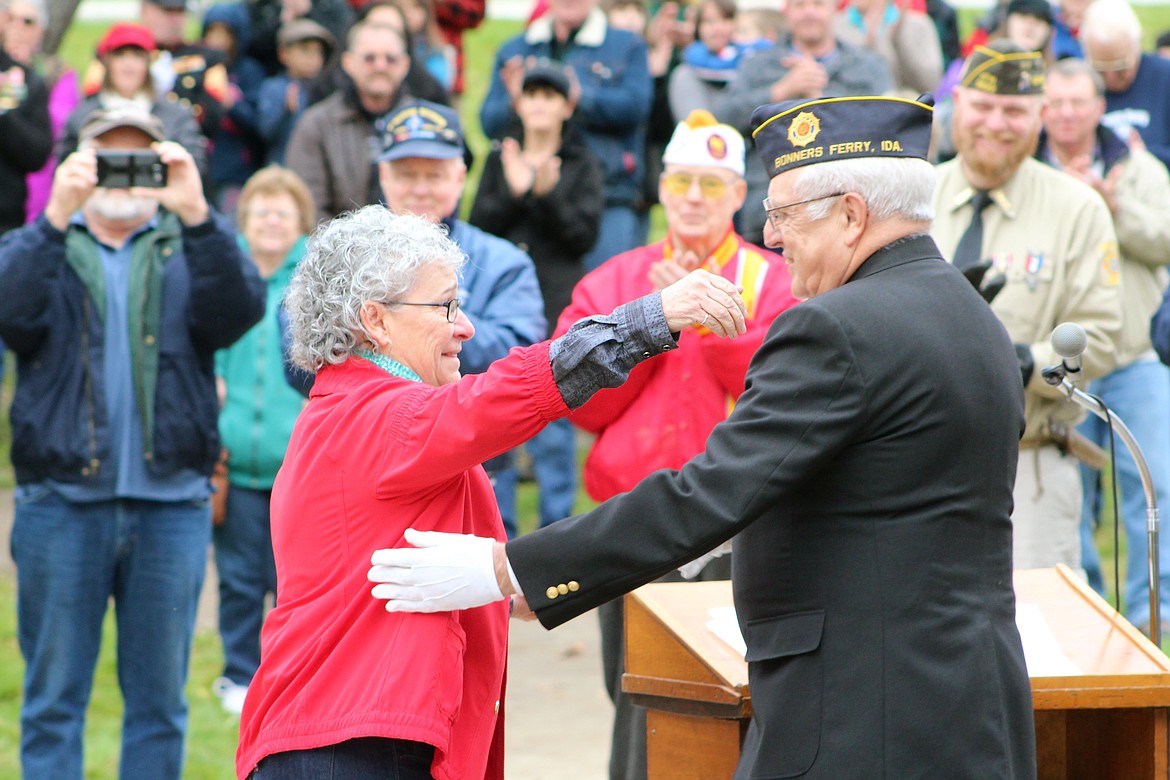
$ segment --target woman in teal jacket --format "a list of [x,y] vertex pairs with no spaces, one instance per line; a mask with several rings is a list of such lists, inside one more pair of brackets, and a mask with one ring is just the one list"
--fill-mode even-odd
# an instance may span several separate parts
[[267,593],[275,594],[276,583],[269,523],[270,491],[304,398],[285,382],[277,314],[288,283],[305,250],[306,234],[311,230],[315,212],[310,193],[299,175],[274,165],[253,174],[242,191],[238,207],[241,247],[251,256],[267,286],[266,316],[230,348],[216,352],[216,370],[223,402],[218,426],[227,455],[228,484],[226,511],[212,533],[219,581],[219,628],[224,647],[225,669],[213,687],[226,710],[239,714],[249,684],[260,662],[259,639]]

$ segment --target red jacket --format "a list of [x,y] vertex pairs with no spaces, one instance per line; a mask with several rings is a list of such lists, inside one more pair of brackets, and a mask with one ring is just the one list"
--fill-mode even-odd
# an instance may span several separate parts
[[[790,276],[781,257],[750,244],[731,231],[705,264],[706,268],[746,287],[743,294],[748,309],[747,332],[735,340],[718,338],[704,328],[692,327],[680,336],[678,349],[636,366],[625,385],[601,391],[569,417],[574,424],[598,435],[584,466],[583,477],[586,490],[597,502],[629,490],[650,473],[661,468],[677,469],[704,449],[709,432],[726,417],[743,390],[747,366],[775,317],[797,302],[790,292]],[[580,318],[601,313],[653,291],[648,276],[651,264],[669,255],[671,247],[664,241],[615,256],[583,279],[574,289],[572,301],[558,319],[558,337]]]
[[390,615],[372,595],[366,576],[374,549],[400,545],[407,527],[505,538],[492,487],[479,463],[516,446],[568,411],[552,377],[547,342],[515,350],[485,372],[439,388],[395,377],[359,357],[321,370],[298,422],[273,489],[271,522],[278,583],[277,603],[263,627],[261,665],[250,687],[242,717],[236,769],[242,779],[268,754],[324,746],[359,737],[377,736],[426,742],[437,747],[432,775],[439,780],[503,779],[503,719],[497,715],[503,698],[509,606],[506,600],[463,612]]

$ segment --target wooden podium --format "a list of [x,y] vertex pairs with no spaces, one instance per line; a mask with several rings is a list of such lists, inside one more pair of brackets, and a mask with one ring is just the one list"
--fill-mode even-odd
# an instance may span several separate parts
[[[1015,572],[1017,604],[1037,606],[1068,668],[1045,677],[1045,669],[1031,676],[1037,735],[1039,780],[1167,780],[1170,764],[1170,660],[1066,567]],[[732,605],[730,582],[649,584],[626,597],[626,670],[622,688],[647,710],[649,780],[716,780],[732,777],[751,710],[746,663],[740,654],[708,629],[709,609]]]

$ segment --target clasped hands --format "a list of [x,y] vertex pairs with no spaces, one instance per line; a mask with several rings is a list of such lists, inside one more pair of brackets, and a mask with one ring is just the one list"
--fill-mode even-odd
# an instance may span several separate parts
[[722,277],[700,268],[685,275],[661,290],[662,309],[669,329],[676,334],[691,325],[701,325],[720,337],[736,338],[746,332],[746,306],[741,296],[742,288]]

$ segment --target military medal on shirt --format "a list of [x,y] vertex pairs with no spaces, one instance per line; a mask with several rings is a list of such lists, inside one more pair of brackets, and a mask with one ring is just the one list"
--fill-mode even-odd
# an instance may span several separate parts
[[0,71],[0,113],[16,108],[23,103],[28,91],[24,70],[14,64],[8,71]]
[[1046,255],[1041,252],[1027,252],[1019,265],[1019,273],[1011,274],[1012,269],[1016,264],[1016,257],[1010,253],[998,254],[993,257],[993,267],[999,276],[1022,278],[1031,292],[1035,292],[1037,288],[1046,263]]

